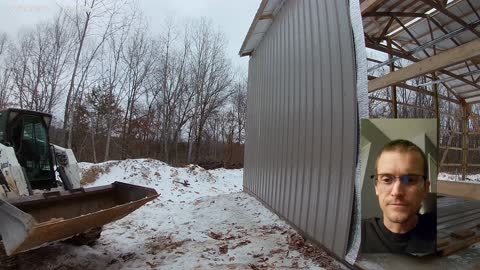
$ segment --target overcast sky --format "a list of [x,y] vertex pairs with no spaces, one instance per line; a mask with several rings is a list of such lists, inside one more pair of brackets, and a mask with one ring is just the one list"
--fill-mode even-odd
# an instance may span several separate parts
[[[248,57],[239,58],[238,52],[254,16],[260,4],[261,0],[139,0],[140,7],[149,21],[152,33],[155,34],[160,31],[160,25],[164,22],[166,18],[173,17],[177,20],[204,17],[211,19],[214,25],[220,29],[225,35],[228,41],[227,55],[231,58],[234,65],[239,66],[246,74],[248,62]],[[59,5],[66,6],[73,6],[76,0],[0,0],[0,32],[5,32],[10,36],[15,36],[17,32],[23,27],[33,26],[37,21],[46,20],[52,17],[56,11]]]

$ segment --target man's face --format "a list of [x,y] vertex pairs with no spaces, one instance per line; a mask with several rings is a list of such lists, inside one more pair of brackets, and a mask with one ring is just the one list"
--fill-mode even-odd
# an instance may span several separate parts
[[[421,180],[421,183],[415,186],[409,186],[404,184],[397,178],[390,187],[386,187],[377,182],[375,186],[376,195],[378,196],[380,206],[383,212],[385,219],[392,223],[405,224],[413,218],[415,218],[417,212],[421,205],[422,201],[429,189],[430,182]],[[387,151],[382,153],[377,162],[377,174],[388,174],[396,176],[409,175],[423,175],[423,160],[421,154],[415,151]]]

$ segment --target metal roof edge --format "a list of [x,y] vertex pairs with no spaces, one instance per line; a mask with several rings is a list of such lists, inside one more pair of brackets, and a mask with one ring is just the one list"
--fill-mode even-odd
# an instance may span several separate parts
[[[276,3],[273,9],[273,10],[272,14],[263,14],[270,0],[262,0],[262,1],[256,13],[247,33],[240,49],[239,52],[240,57],[247,56],[251,55],[251,54],[256,47],[260,43],[261,39],[260,40],[255,46],[252,50],[246,51],[246,47],[249,41],[254,34],[257,24],[262,18],[263,17],[277,14],[280,9],[279,7],[283,6],[284,0],[281,0]],[[273,20],[273,17],[269,18]]]

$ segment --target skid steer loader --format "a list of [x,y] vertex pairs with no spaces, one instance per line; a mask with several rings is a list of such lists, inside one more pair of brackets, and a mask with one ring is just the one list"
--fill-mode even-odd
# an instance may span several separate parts
[[72,151],[49,143],[48,132],[52,118],[50,114],[18,109],[8,109],[0,112],[0,259],[8,256],[39,247],[48,243],[73,237],[99,237],[99,229],[103,225],[126,216],[149,201],[155,199],[158,195],[154,189],[118,182],[105,186],[86,188],[80,187],[80,171],[75,157]]

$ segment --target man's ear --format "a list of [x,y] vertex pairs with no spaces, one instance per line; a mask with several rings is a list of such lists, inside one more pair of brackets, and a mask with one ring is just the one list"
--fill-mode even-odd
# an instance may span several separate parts
[[430,184],[431,184],[430,180],[426,180],[425,183],[424,188],[424,192],[427,193],[430,191]]
[[375,193],[378,197],[379,194],[376,183],[374,186],[375,190]]

